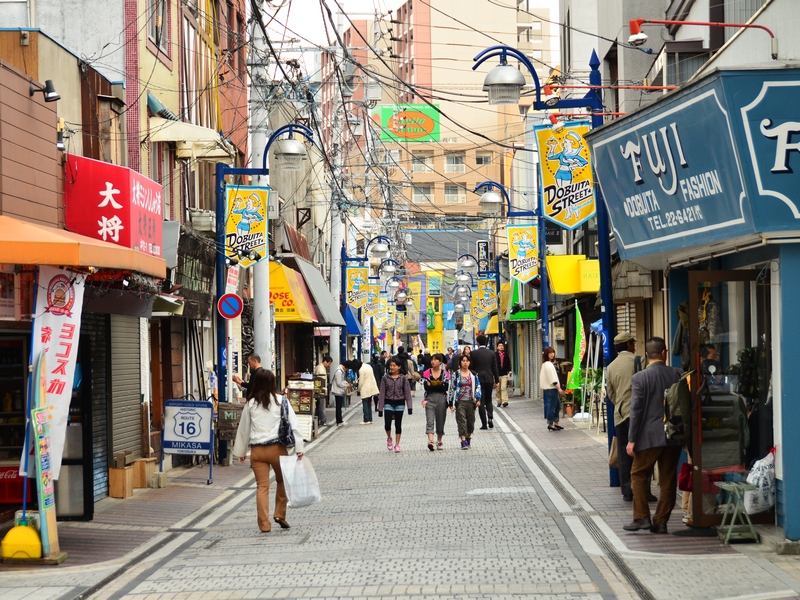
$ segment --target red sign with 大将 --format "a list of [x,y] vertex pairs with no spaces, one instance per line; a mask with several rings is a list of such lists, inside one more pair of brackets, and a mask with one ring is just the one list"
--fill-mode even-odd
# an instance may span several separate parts
[[137,250],[146,254],[158,257],[162,257],[162,185],[130,169],[108,163],[74,155],[67,155],[65,166],[65,217],[67,229],[72,232]]

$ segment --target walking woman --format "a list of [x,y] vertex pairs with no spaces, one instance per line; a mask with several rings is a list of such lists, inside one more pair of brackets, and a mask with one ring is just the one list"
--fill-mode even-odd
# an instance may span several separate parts
[[461,450],[468,450],[471,446],[471,438],[474,431],[475,419],[475,410],[480,407],[481,397],[481,388],[477,374],[470,370],[470,357],[467,353],[460,355],[459,370],[453,375],[450,387],[450,398],[449,403],[451,410],[455,409],[459,435],[461,439]]
[[543,391],[546,416],[549,431],[558,431],[564,428],[558,425],[561,405],[559,397],[562,392],[557,372],[554,364],[555,354],[554,348],[547,346],[543,351],[543,362],[540,372],[540,387]]
[[275,471],[276,487],[274,521],[287,530],[290,526],[286,520],[287,501],[280,464],[280,457],[288,454],[287,448],[279,443],[278,433],[281,420],[281,412],[282,404],[295,438],[295,447],[298,460],[302,459],[304,446],[302,436],[296,416],[288,401],[282,396],[277,394],[275,375],[270,370],[263,369],[253,372],[247,403],[243,408],[235,443],[233,453],[244,464],[248,446],[251,454],[251,464],[257,483],[257,521],[261,532],[269,532],[271,527],[269,517],[269,489],[270,467]]
[[[423,372],[424,399],[422,403],[425,408],[426,420],[426,433],[428,437],[428,449],[433,452],[436,448],[443,450],[444,426],[448,410],[447,395],[449,380],[448,373],[444,366],[446,359],[443,354],[437,353],[431,356],[431,367]],[[437,436],[436,446],[434,446],[434,428]]]
[[[388,373],[381,381],[379,396],[378,416],[384,415],[385,428],[387,437],[387,449],[396,453],[401,453],[400,440],[401,440],[403,411],[407,408],[408,414],[412,415],[412,399],[409,381],[402,373],[402,359],[397,356],[392,356],[388,363]],[[395,440],[393,443],[391,434],[392,420],[395,425]]]

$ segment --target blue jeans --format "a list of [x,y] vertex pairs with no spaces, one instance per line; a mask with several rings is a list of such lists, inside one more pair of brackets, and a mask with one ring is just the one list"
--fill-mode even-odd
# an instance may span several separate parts
[[363,417],[363,421],[367,423],[372,423],[372,403],[373,397],[369,397],[362,398]]
[[557,389],[547,389],[543,391],[548,423],[558,423],[560,414],[560,403]]

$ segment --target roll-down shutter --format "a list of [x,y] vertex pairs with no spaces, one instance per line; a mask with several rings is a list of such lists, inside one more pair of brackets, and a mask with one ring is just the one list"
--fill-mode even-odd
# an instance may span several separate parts
[[108,495],[108,450],[109,446],[108,431],[108,394],[107,375],[109,331],[109,315],[89,313],[82,314],[81,333],[87,336],[91,344],[91,367],[90,371],[92,387],[91,402],[92,428],[92,454],[93,490],[94,500],[97,501]]
[[139,318],[111,315],[111,357],[110,388],[111,400],[110,405],[112,462],[114,453],[131,450],[135,458],[141,457],[141,394],[140,363],[140,333]]

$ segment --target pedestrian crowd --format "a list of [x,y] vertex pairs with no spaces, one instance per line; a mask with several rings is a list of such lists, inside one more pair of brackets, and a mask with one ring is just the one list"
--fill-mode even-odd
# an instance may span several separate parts
[[[444,449],[445,424],[449,413],[454,414],[462,450],[470,449],[475,425],[477,411],[481,430],[493,429],[494,425],[493,394],[497,390],[497,407],[508,406],[508,381],[511,374],[511,361],[503,343],[498,343],[496,351],[487,347],[488,336],[478,334],[476,349],[464,345],[459,354],[448,348],[446,354],[420,351],[414,356],[401,345],[391,357],[386,351],[372,356],[369,363],[353,360],[344,361],[334,371],[329,385],[336,409],[336,426],[345,425],[342,415],[348,395],[358,392],[362,403],[363,425],[373,424],[373,413],[383,419],[388,451],[402,453],[401,443],[403,418],[405,414],[413,415],[413,397],[418,385],[423,391],[421,406],[425,413],[427,448],[432,452]],[[315,370],[315,374],[327,376],[332,362],[331,356],[325,355]],[[355,382],[348,378],[348,373],[355,373]],[[324,423],[324,408],[318,413]]]

